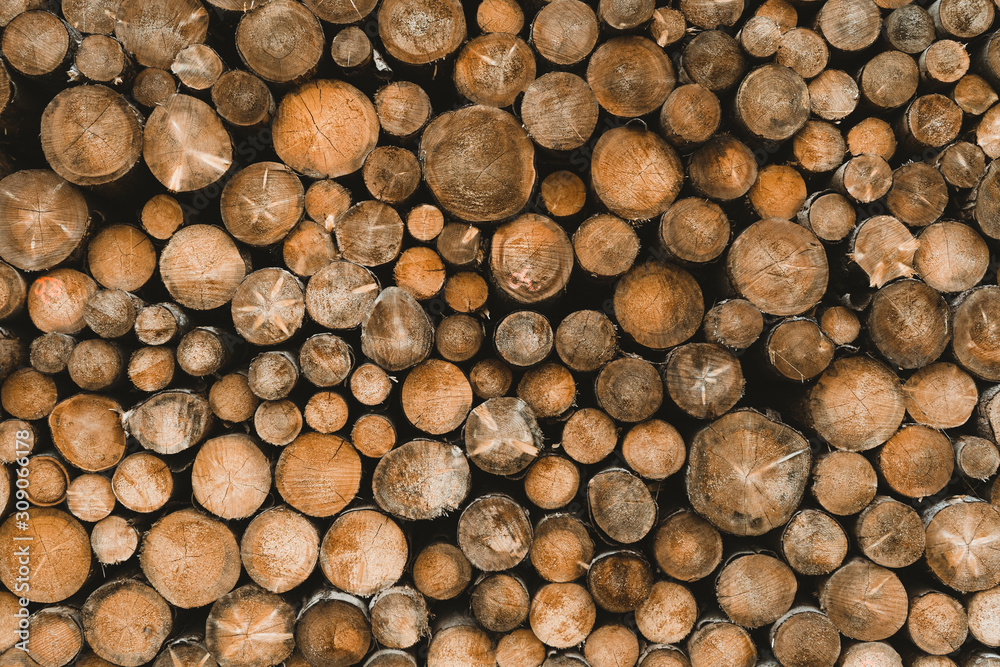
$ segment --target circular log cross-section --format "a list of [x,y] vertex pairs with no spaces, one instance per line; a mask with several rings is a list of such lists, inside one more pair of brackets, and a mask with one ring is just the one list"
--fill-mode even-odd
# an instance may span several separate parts
[[738,236],[730,248],[727,263],[727,270],[734,287],[743,296],[765,313],[784,316],[800,314],[816,305],[826,290],[829,273],[828,259],[822,245],[814,235],[802,226],[784,220],[768,219],[753,224]]
[[124,98],[109,88],[98,85],[86,85],[68,89],[54,97],[41,116],[41,140],[46,159],[53,170],[70,182],[85,186],[94,186],[115,182],[132,170],[138,162],[142,151],[142,117]]
[[261,451],[247,435],[236,433],[210,439],[199,448],[191,472],[192,491],[199,504],[212,513],[224,519],[236,519],[249,517],[262,505],[270,489],[271,481],[269,462]]
[[589,509],[595,523],[603,532],[616,542],[624,544],[633,544],[645,537],[651,530],[656,520],[657,510],[656,503],[643,481],[634,475],[622,469],[609,469],[601,472],[593,476],[587,486],[587,497]]
[[174,94],[157,106],[148,119],[144,133],[143,156],[153,175],[171,192],[186,192],[203,188],[217,182],[229,169],[233,160],[233,148],[231,139],[216,112],[205,102],[190,96]]
[[517,565],[527,556],[532,541],[532,530],[526,511],[518,503],[508,496],[493,494],[479,497],[471,502],[462,513],[458,522],[458,544],[473,566],[485,572],[495,572],[509,569]]
[[337,436],[315,433],[304,433],[283,450],[274,470],[275,486],[282,497],[291,506],[309,516],[326,517],[336,514],[352,501],[360,488],[361,468],[360,457],[350,443]]
[[324,537],[320,547],[319,565],[327,579],[337,588],[350,594],[369,597],[392,586],[403,574],[408,558],[408,549],[404,533],[397,523],[383,513],[370,509],[359,509],[344,513],[335,520]]
[[616,285],[613,304],[615,316],[620,326],[640,345],[655,350],[663,350],[684,342],[696,333],[704,316],[704,303],[700,286],[690,273],[675,265],[658,262],[648,262],[632,268]]
[[289,272],[276,268],[266,268],[251,274],[239,285],[232,298],[232,316],[235,329],[249,342],[256,345],[274,345],[288,340],[301,326],[305,311],[304,294],[300,283]]
[[253,246],[267,246],[281,241],[302,218],[304,211],[304,189],[298,177],[285,165],[275,162],[258,162],[237,173],[227,182],[220,199],[221,216],[227,230],[238,240]]
[[265,124],[271,119],[275,110],[275,101],[270,91],[261,79],[247,72],[240,70],[231,70],[222,74],[212,86],[211,91],[213,104],[223,120],[239,128],[251,128]]
[[421,0],[415,3],[408,0],[387,0],[381,4],[378,14],[378,26],[379,36],[389,55],[408,65],[422,65],[432,63],[445,57],[457,50],[465,40],[467,31],[463,7],[459,0]]
[[[801,129],[808,119],[810,110],[810,93],[803,78],[793,70],[778,64],[768,64],[750,72],[742,81],[736,93],[736,111],[741,122],[753,136],[760,140],[771,141],[785,141]],[[781,104],[775,104],[774,100],[781,100]]]
[[427,126],[422,136],[420,150],[425,181],[436,199],[445,210],[458,218],[472,222],[489,222],[501,220],[517,213],[525,206],[535,184],[534,148],[525,130],[513,116],[499,109],[476,105],[440,115]]
[[902,388],[896,375],[883,364],[868,357],[846,357],[833,362],[813,387],[809,396],[809,408],[812,425],[823,439],[836,448],[851,451],[867,451],[887,441],[898,430],[904,415],[904,400]]
[[532,213],[521,216],[497,229],[491,241],[490,258],[490,269],[495,282],[505,294],[515,301],[525,304],[532,304],[547,300],[559,294],[568,284],[573,265],[574,254],[571,242],[563,228],[547,217]]
[[683,181],[684,171],[674,148],[654,132],[631,126],[609,129],[598,140],[594,147],[590,173],[594,192],[611,212],[627,220],[644,220],[663,214],[678,196]]
[[[399,518],[410,520],[423,520],[436,518],[459,507],[470,490],[470,471],[468,460],[460,448],[431,440],[414,440],[390,451],[381,458],[374,471],[372,483],[374,498],[378,506]],[[434,488],[434,493],[425,493],[425,488]]]
[[478,467],[490,473],[500,475],[513,475],[522,471],[537,457],[542,445],[542,436],[530,407],[522,400],[511,397],[498,397],[485,401],[470,412],[464,428],[465,445],[470,460]]
[[279,506],[260,513],[252,520],[243,533],[240,549],[243,566],[252,580],[265,589],[277,593],[284,593],[302,583],[314,570],[319,554],[319,535],[314,525],[302,515],[286,507]]
[[195,310],[210,310],[229,303],[246,275],[246,264],[232,238],[218,227],[209,225],[193,225],[180,229],[170,240],[160,256],[160,273],[167,289],[176,301],[182,305]]
[[457,91],[475,104],[507,108],[535,79],[535,61],[534,54],[528,45],[516,35],[505,33],[489,33],[469,41],[455,58],[454,79]]
[[244,665],[257,667],[280,664],[292,654],[294,647],[295,612],[289,603],[275,594],[264,591],[253,585],[246,585],[223,596],[213,604],[206,621],[205,642],[207,648],[220,665]]
[[95,394],[78,394],[57,404],[47,418],[53,442],[67,462],[87,472],[98,472],[112,467],[120,461],[126,449],[126,434],[122,426],[120,405],[109,397]]
[[928,512],[930,519],[925,516],[926,532],[926,561],[934,575],[946,585],[960,592],[965,593],[990,589],[1000,584],[1000,510],[994,505],[966,497],[955,497],[943,508],[932,507]]
[[276,0],[259,5],[243,5],[251,10],[244,14],[238,25],[235,36],[237,51],[248,68],[263,79],[274,83],[285,84],[299,81],[314,73],[324,51],[324,36],[319,19],[303,4],[289,0]]
[[10,175],[0,181],[0,258],[19,269],[27,271],[37,271],[52,267],[69,257],[81,242],[88,228],[90,217],[88,205],[81,192],[55,173],[47,170],[23,170]]
[[272,126],[274,149],[281,161],[296,171],[312,178],[334,178],[353,173],[361,168],[365,158],[374,148],[378,139],[379,123],[375,108],[367,96],[350,84],[335,80],[315,80],[288,93],[279,104]]
[[[27,512],[27,518],[16,519],[12,514],[0,527],[0,539],[11,545],[23,542],[31,544],[28,564],[18,562],[25,557],[19,556],[15,548],[6,549],[0,557],[0,580],[8,590],[17,591],[21,596],[32,602],[49,603],[62,601],[79,591],[88,577],[91,565],[90,542],[86,531],[78,521],[64,511],[54,508],[29,508]],[[18,576],[30,578],[30,588],[17,587]],[[21,566],[28,570],[27,574],[22,573]]]
[[674,68],[667,54],[650,39],[637,36],[615,37],[601,45],[590,58],[587,70],[587,81],[602,108],[616,116],[629,118],[646,115],[661,107],[672,90],[676,79]]
[[745,383],[739,360],[722,346],[708,343],[692,343],[677,348],[669,355],[664,375],[664,382],[668,393],[675,404],[688,414],[699,419],[715,419],[731,409],[742,396]]
[[801,501],[810,471],[811,455],[808,443],[798,432],[755,411],[742,410],[725,415],[697,433],[691,443],[686,481],[688,496],[694,508],[720,529],[735,535],[759,535],[787,522]]
[[123,0],[117,10],[109,12],[113,15],[115,36],[130,54],[134,55],[138,63],[146,67],[168,70],[179,52],[189,45],[205,42],[209,25],[209,13],[198,0],[175,0],[163,3],[149,3],[142,0]]
[[997,329],[1000,325],[995,315],[1000,309],[1000,289],[996,286],[984,286],[968,291],[961,299],[954,311],[952,348],[956,359],[967,371],[980,378],[993,382],[1000,381],[1000,344],[998,344]]
[[893,635],[904,626],[908,610],[907,592],[895,573],[858,557],[840,568],[825,582],[820,592],[820,603],[822,608],[844,636],[862,641],[880,641]]
[[761,554],[746,554],[729,561],[720,571],[715,588],[721,608],[732,621],[745,628],[756,628],[773,623],[791,608],[798,586],[794,573],[785,563],[775,557]]
[[189,609],[210,604],[233,589],[241,573],[239,548],[231,530],[222,523],[192,509],[183,509],[165,516],[156,523],[144,537],[140,560],[143,573],[156,590],[171,604],[182,609]]
[[82,623],[87,643],[98,656],[123,667],[137,667],[150,661],[155,657],[172,629],[171,609],[163,597],[152,588],[133,579],[121,579],[102,585],[88,597],[81,611]]

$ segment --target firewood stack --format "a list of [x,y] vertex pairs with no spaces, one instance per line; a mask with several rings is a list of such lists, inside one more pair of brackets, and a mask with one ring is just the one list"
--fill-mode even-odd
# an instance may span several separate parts
[[0,666],[5,667],[349,667],[835,667],[997,667],[1000,663],[1000,298],[995,257],[1000,237],[1000,12],[991,0],[678,0],[660,8],[651,0],[264,0],[6,0],[0,4],[0,462]]

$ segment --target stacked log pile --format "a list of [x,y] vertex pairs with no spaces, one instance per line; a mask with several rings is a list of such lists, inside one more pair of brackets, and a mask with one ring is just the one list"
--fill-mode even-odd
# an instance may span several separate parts
[[676,0],[530,0],[6,0],[0,6],[0,659],[1,667],[349,667],[775,667],[1000,667],[1000,314],[1000,23],[993,0]]

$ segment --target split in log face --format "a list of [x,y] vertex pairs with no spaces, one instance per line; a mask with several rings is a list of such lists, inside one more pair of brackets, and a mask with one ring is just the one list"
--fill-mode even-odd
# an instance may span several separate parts
[[[458,218],[472,222],[495,222],[514,215],[525,206],[535,183],[534,148],[524,129],[511,115],[498,109],[476,105],[440,115],[429,124],[422,135],[420,149],[424,178],[432,193],[445,210]],[[386,4],[379,12],[386,12]]]
[[959,601],[943,593],[931,591],[911,597],[907,628],[910,638],[918,648],[932,655],[941,655],[957,651],[965,641],[968,634],[969,624],[965,609]]
[[45,77],[54,74],[71,59],[75,47],[74,38],[63,21],[53,13],[28,7],[26,11],[15,16],[5,27],[2,42],[2,51],[6,60],[14,70],[29,77]]
[[808,443],[801,435],[789,427],[750,410],[742,410],[727,414],[696,434],[691,444],[686,482],[689,497],[695,509],[723,531],[738,535],[759,535],[783,524],[789,519],[802,498],[810,469],[811,455]]

